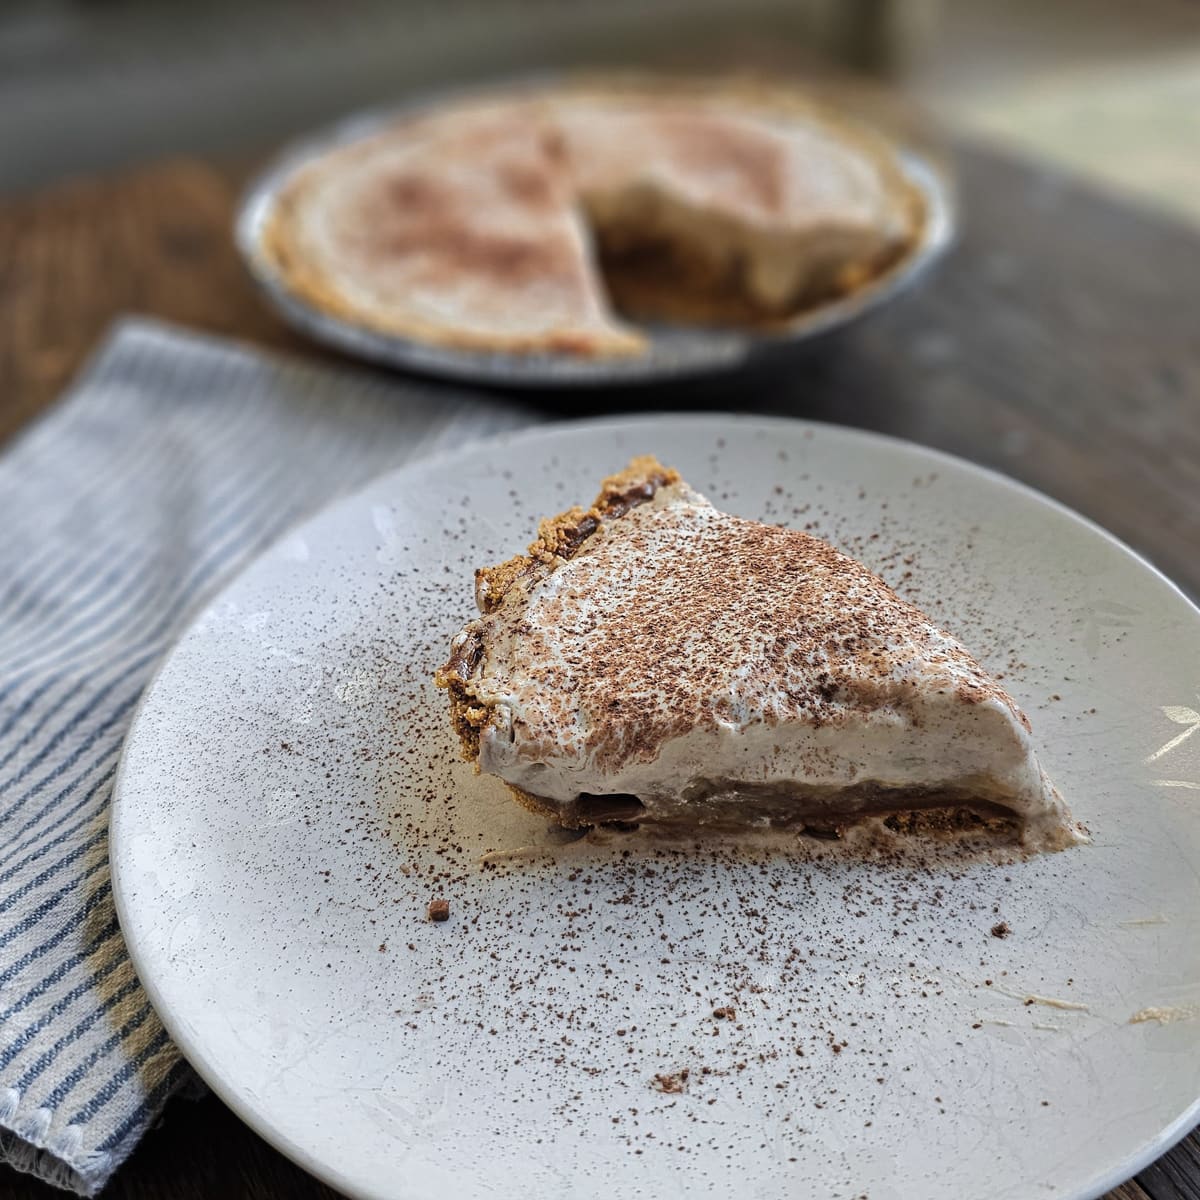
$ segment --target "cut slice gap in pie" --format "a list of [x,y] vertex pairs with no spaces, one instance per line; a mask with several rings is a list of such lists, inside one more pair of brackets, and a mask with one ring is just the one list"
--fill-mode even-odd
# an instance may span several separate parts
[[644,457],[605,481],[594,505],[544,521],[527,554],[475,573],[479,616],[458,634],[436,681],[449,692],[451,718],[467,759],[504,781],[520,804],[569,827],[621,821],[685,831],[780,829],[836,839],[858,826],[884,837],[968,835],[1033,851],[1058,850],[1086,839],[1036,759],[1028,720],[1003,688],[957,642],[861,564],[810,534],[722,513],[654,458]]

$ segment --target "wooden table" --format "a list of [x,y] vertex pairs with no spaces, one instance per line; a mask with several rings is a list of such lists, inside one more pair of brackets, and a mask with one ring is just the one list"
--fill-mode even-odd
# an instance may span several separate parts
[[[542,396],[550,416],[675,404],[785,412],[883,430],[946,449],[1023,479],[1091,517],[1141,551],[1195,596],[1200,586],[1200,234],[1113,201],[1039,168],[964,146],[959,154],[966,225],[960,247],[921,291],[853,330],[743,376],[663,392]],[[180,160],[109,180],[76,183],[0,206],[0,439],[10,435],[53,400],[116,314],[133,311],[306,354],[319,353],[286,330],[259,300],[230,246],[231,214],[244,171]],[[104,1194],[112,1200],[333,1196],[257,1138],[214,1099],[177,1101]],[[1200,1138],[1195,1134],[1107,1200],[1200,1200]],[[58,1195],[11,1172],[0,1172],[0,1200]]]

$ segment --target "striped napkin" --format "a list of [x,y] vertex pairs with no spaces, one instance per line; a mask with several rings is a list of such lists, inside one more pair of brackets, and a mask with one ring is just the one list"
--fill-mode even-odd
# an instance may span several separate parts
[[528,413],[451,390],[293,363],[141,321],[120,324],[69,396],[0,457],[0,979],[0,1160],[85,1196],[97,1193],[178,1088],[196,1085],[135,978],[114,914],[107,853],[108,804],[121,745],[138,697],[165,651],[196,611],[230,576],[303,515],[382,470],[454,443],[527,422]]

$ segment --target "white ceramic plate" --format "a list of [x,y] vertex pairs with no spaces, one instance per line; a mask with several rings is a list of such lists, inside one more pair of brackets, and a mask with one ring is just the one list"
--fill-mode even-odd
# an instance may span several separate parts
[[[1095,1197],[1161,1152],[1196,1120],[1200,1081],[1200,745],[1200,614],[1154,570],[1083,519],[1002,478],[913,446],[836,427],[706,416],[549,427],[398,471],[322,513],[264,556],[199,617],[150,687],[128,742],[113,809],[112,852],[118,908],[135,964],[170,1032],[207,1081],[257,1130],[314,1173],[353,1196],[418,1198],[755,1196],[935,1200]],[[597,847],[553,846],[544,826],[460,760],[430,673],[471,608],[471,569],[524,547],[538,517],[589,497],[598,477],[640,452],[656,452],[729,510],[770,520],[810,523],[877,569],[970,644],[1027,707],[1053,777],[1095,837],[1092,846],[1002,867],[847,862],[802,851],[657,853],[630,836]],[[545,856],[481,869],[480,854],[534,844]],[[451,900],[448,923],[425,919],[432,896]]]
[[296,171],[337,147],[371,136],[397,119],[459,99],[476,91],[507,91],[543,87],[555,81],[552,74],[511,81],[502,88],[467,89],[423,97],[400,107],[358,113],[289,147],[249,186],[235,222],[235,241],[250,272],[270,302],[291,325],[319,341],[364,359],[430,374],[509,387],[622,386],[698,376],[740,368],[764,355],[843,327],[892,300],[921,279],[953,242],[955,227],[954,201],[942,172],[917,149],[901,146],[900,165],[921,197],[927,213],[918,238],[904,257],[881,277],[848,296],[804,311],[776,332],[764,333],[663,325],[649,327],[650,342],[645,354],[621,358],[592,358],[552,353],[519,354],[478,352],[444,347],[374,330],[326,312],[293,292],[264,246],[264,236],[282,188]]

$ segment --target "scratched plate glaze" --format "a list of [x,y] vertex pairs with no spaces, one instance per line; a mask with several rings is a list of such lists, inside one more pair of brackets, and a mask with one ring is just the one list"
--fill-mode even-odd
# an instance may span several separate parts
[[[325,511],[268,552],[198,618],[149,689],[127,745],[114,803],[111,849],[119,915],[138,971],[170,1032],[205,1079],[255,1130],[332,1185],[355,1197],[810,1197],[881,1200],[1094,1198],[1161,1152],[1196,1121],[1200,1068],[1200,614],[1153,569],[1084,520],[1008,480],[911,445],[836,427],[757,419],[656,417],[541,429],[398,471]],[[812,527],[863,559],[972,646],[1030,713],[1046,766],[1095,839],[1089,847],[1005,865],[939,856],[849,860],[823,844],[657,846],[634,832],[566,845],[461,760],[430,673],[471,609],[471,569],[524,547],[539,517],[590,496],[597,478],[647,450],[675,465],[718,504],[742,515]],[[432,897],[449,899],[449,921],[426,919]]]

